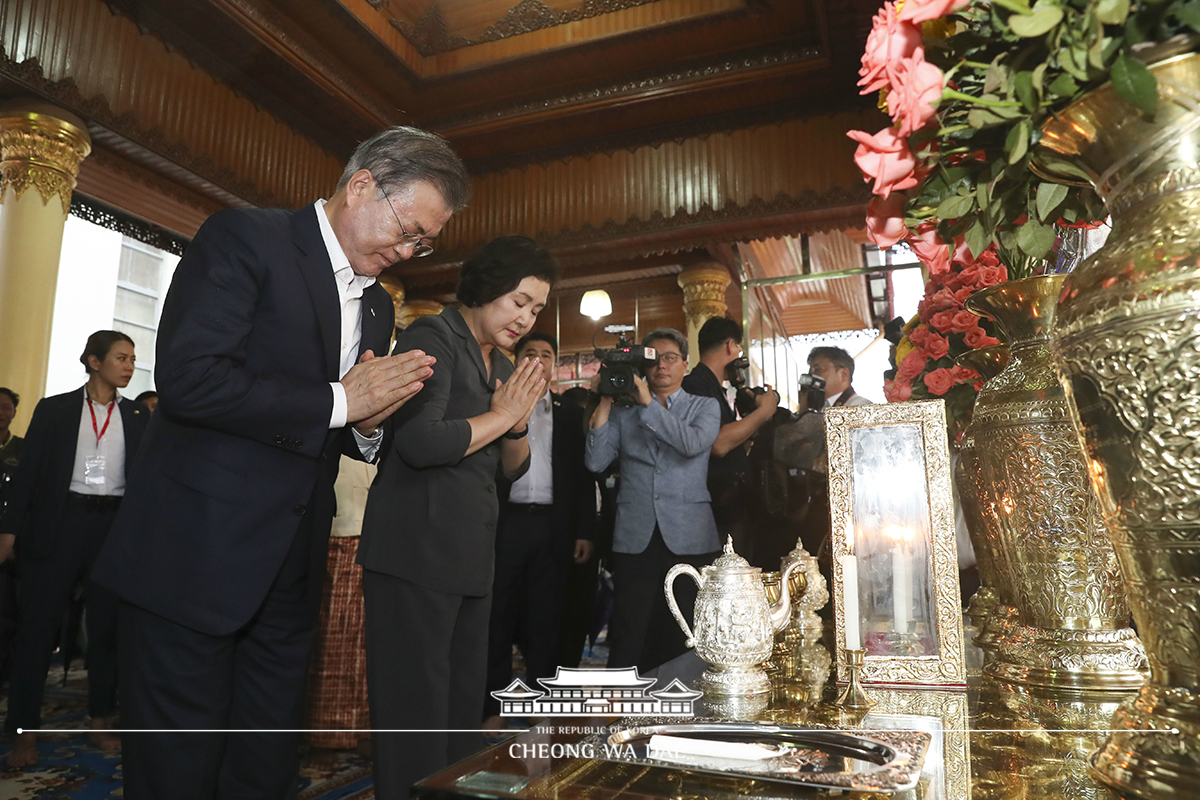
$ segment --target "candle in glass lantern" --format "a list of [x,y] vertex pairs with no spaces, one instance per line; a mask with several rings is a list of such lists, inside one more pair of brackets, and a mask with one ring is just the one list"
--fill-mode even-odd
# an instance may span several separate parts
[[852,553],[842,556],[841,561],[843,580],[843,591],[844,607],[843,614],[845,622],[845,645],[848,650],[857,650],[862,648],[859,611],[857,558]]
[[912,574],[909,551],[907,545],[911,532],[906,528],[892,526],[887,529],[892,541],[893,603],[893,615],[895,630],[901,633],[907,633],[912,614]]

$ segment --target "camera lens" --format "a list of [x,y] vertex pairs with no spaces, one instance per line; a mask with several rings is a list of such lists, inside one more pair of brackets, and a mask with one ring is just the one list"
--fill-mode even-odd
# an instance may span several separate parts
[[622,372],[615,372],[609,376],[609,383],[612,388],[620,390],[623,390],[628,388],[630,384],[629,374]]

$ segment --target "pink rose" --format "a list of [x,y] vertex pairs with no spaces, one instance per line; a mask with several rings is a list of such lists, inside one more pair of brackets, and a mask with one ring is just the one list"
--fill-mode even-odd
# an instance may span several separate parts
[[869,237],[880,249],[890,247],[905,237],[909,232],[904,221],[904,208],[908,199],[905,194],[894,192],[885,198],[874,195],[867,205],[866,229]]
[[861,78],[857,85],[864,87],[861,93],[865,95],[885,87],[892,82],[895,67],[901,60],[911,56],[921,45],[921,32],[917,24],[898,21],[893,2],[887,2],[873,19],[873,27],[867,39],[859,73]]
[[922,50],[911,57],[900,60],[895,67],[892,89],[887,96],[888,111],[901,136],[908,136],[922,128],[933,118],[943,93],[944,75],[940,69],[924,60]]
[[934,314],[930,322],[931,326],[941,333],[947,333],[951,331],[951,326],[953,321],[954,311],[946,310]]
[[979,287],[979,274],[980,268],[977,264],[972,264],[964,268],[959,272],[959,276],[964,286],[975,288]]
[[917,347],[923,347],[926,341],[931,334],[929,328],[923,325],[918,325],[908,336],[909,341]]
[[887,128],[872,136],[860,131],[851,131],[847,134],[851,139],[860,143],[854,154],[855,161],[868,181],[873,178],[875,182],[872,192],[885,198],[893,191],[900,191],[916,186],[918,182],[915,172],[916,160],[905,139],[899,136],[896,128]]
[[966,310],[961,310],[955,313],[951,321],[950,328],[951,332],[964,333],[978,326],[979,320],[978,316]]
[[972,385],[973,389],[977,392],[981,391],[985,384],[985,380],[977,380]]
[[954,376],[950,369],[945,368],[941,368],[932,371],[926,374],[923,379],[926,386],[932,394],[940,396],[943,395],[952,388],[956,383]]
[[933,276],[950,271],[951,261],[950,250],[938,235],[934,223],[923,223],[906,240],[919,260],[928,268]]
[[982,327],[976,327],[964,333],[964,344],[971,349],[977,349],[982,347],[1000,344],[999,340],[986,334]]
[[936,19],[946,16],[951,12],[961,10],[969,4],[969,0],[905,0],[902,10],[898,15],[898,20],[919,23]]
[[978,286],[985,287],[994,285],[1007,281],[1007,268],[1003,265],[985,266],[980,268]]
[[955,310],[958,306],[952,291],[943,288],[936,291],[929,299],[929,305],[931,310],[934,314],[944,311]]
[[930,334],[924,346],[924,348],[931,358],[937,360],[947,355],[949,350],[949,344],[946,338],[935,334]]
[[901,402],[909,400],[912,395],[912,389],[910,383],[906,381],[892,380],[884,380],[884,390],[885,398],[890,402]]
[[902,380],[909,381],[918,375],[924,370],[927,360],[925,354],[919,349],[915,349],[905,356],[898,366],[897,371],[897,380]]
[[966,303],[967,298],[976,291],[973,286],[963,286],[961,289],[957,290],[954,294],[956,302],[961,305]]

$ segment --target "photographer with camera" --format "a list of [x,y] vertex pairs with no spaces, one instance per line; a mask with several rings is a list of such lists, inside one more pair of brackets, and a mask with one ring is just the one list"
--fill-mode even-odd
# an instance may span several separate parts
[[[741,343],[743,332],[740,323],[725,317],[712,317],[698,331],[699,362],[682,383],[683,389],[692,395],[715,398],[720,406],[721,428],[711,453],[707,481],[718,531],[722,539],[731,535],[738,553],[753,563],[754,542],[744,523],[752,476],[745,444],[764,425],[771,420],[779,405],[779,395],[769,387],[750,389],[737,368],[746,361],[742,356]],[[728,380],[738,391],[738,407],[744,414],[740,417],[728,400],[722,380]]]
[[809,353],[808,360],[810,374],[822,378],[825,382],[825,396],[824,407],[843,406],[855,406],[871,404],[870,400],[855,393],[851,385],[855,366],[854,358],[844,349],[831,346],[814,347]]
[[[698,569],[711,563],[721,547],[706,485],[709,456],[720,430],[720,405],[711,398],[694,396],[681,388],[687,365],[687,339],[675,329],[664,328],[648,333],[641,344],[655,360],[644,377],[634,372],[631,390],[617,396],[613,390],[612,370],[597,375],[591,387],[601,395],[590,422],[584,461],[588,469],[599,474],[619,457],[621,473],[611,567],[614,585],[614,611],[609,627],[609,667],[654,668],[686,651],[683,635],[668,611],[662,587],[667,571],[677,563],[688,562]],[[696,595],[694,582],[678,582],[675,595],[685,619],[691,619]],[[629,346],[624,342],[604,357],[605,368],[620,366]],[[632,405],[617,405],[616,396],[632,401]],[[626,376],[619,369],[618,383]]]

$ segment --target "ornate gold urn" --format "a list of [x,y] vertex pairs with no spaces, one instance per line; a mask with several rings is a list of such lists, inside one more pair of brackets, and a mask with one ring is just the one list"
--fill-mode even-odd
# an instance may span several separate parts
[[1044,127],[1039,157],[1069,160],[1087,175],[1112,214],[1113,229],[1105,246],[1068,278],[1058,307],[1053,346],[1084,443],[1090,474],[1122,568],[1135,620],[1149,652],[1151,675],[1147,685],[1113,717],[1114,732],[1092,760],[1097,774],[1121,796],[1196,797],[1200,790],[1200,258],[1200,55],[1188,53],[1153,65],[1159,93],[1157,116],[1149,118],[1121,100],[1109,85],[1085,96]]
[[[994,648],[994,639],[985,637],[983,628],[998,604],[1013,605],[1007,594],[1011,581],[1001,553],[996,495],[982,479],[976,456],[973,426],[969,423],[958,446],[955,470],[955,481],[975,556],[981,582],[980,589],[971,597],[966,614],[980,633],[974,641],[985,650]],[[968,351],[956,359],[957,365],[978,372],[985,382],[1002,371],[1009,361],[1009,351],[1006,345],[995,345]]]
[[982,481],[995,496],[1000,530],[1000,551],[1011,576],[1012,599],[1018,611],[1017,622],[1000,638],[994,660],[985,666],[985,672],[1011,682],[1057,688],[1129,691],[1143,684],[1146,657],[1138,638],[1128,624],[1129,612],[1120,575],[1080,445],[1069,418],[1064,392],[1051,360],[1048,337],[1064,276],[1043,276],[991,286],[967,298],[966,309],[995,320],[1009,340],[1010,363],[983,387],[975,404],[972,425]]

